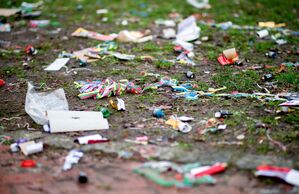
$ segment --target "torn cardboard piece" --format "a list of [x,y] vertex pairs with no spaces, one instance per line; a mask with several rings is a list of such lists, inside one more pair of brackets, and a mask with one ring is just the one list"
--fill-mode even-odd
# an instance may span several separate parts
[[43,70],[48,71],[59,71],[62,67],[66,65],[70,59],[71,58],[57,58],[56,60],[47,67]]
[[109,129],[109,125],[107,119],[104,119],[102,114],[101,112],[83,111],[47,111],[47,117],[49,121],[50,129],[50,133],[65,132],[78,131],[99,130],[105,129]]
[[9,17],[16,14],[16,13],[20,12],[20,9],[14,9],[0,8],[0,16]]

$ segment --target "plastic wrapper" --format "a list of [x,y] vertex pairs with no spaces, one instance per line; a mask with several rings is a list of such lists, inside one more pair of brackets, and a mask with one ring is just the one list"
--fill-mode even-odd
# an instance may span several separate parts
[[67,99],[66,99],[64,90],[61,88],[56,90],[52,92],[43,92],[39,93],[35,91],[34,86],[30,83],[28,83],[28,88],[26,97],[25,108],[25,112],[38,124],[42,125],[47,124],[48,120],[46,116],[46,111],[51,110],[67,110],[69,109]]

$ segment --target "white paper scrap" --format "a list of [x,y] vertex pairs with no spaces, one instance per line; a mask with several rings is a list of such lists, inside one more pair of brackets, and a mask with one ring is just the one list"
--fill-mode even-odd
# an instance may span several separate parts
[[48,71],[59,71],[62,67],[66,65],[70,58],[57,58],[56,60],[43,70]]

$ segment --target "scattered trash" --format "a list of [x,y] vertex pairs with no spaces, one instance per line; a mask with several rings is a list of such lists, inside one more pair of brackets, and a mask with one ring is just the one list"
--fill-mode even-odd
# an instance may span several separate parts
[[157,19],[159,20],[155,20],[155,24],[158,25],[165,25],[167,27],[175,27],[176,25],[175,21],[173,20],[167,20]]
[[64,66],[67,64],[70,58],[57,58],[56,60],[43,70],[48,71],[58,71]]
[[191,16],[187,18],[180,23],[178,25],[178,30],[176,38],[179,40],[184,41],[186,42],[195,40],[199,38],[200,28],[197,26],[195,17],[193,16]]
[[82,11],[83,9],[83,5],[82,4],[78,4],[76,7],[77,12],[78,11]]
[[147,145],[149,140],[148,136],[139,136],[141,137],[136,137],[135,140],[127,139],[125,139],[126,142],[138,144]]
[[48,26],[50,24],[50,20],[33,20],[29,21],[29,26],[32,28],[37,28],[37,27],[39,28]]
[[194,118],[193,117],[181,116],[177,118],[179,119],[179,120],[183,122],[189,122],[194,120]]
[[226,163],[217,163],[211,166],[201,166],[200,163],[194,163],[182,165],[178,165],[174,163],[166,161],[159,161],[161,162],[152,161],[150,162],[147,162],[133,170],[134,173],[141,175],[145,177],[159,185],[165,187],[170,187],[174,186],[180,188],[189,187],[200,184],[213,184],[216,182],[211,176],[211,175],[222,172],[226,169]]
[[33,160],[23,160],[20,165],[22,168],[32,168],[36,167],[36,162]]
[[284,37],[283,38],[282,34],[278,33],[277,34],[271,35],[271,39],[275,41],[276,44],[281,45],[288,43],[287,42],[286,38],[285,40]]
[[74,142],[81,144],[87,144],[102,143],[109,142],[110,140],[101,136],[102,135],[96,134],[95,135],[91,135],[79,137],[74,140]]
[[274,79],[274,78],[273,74],[266,74],[264,75],[263,76],[263,80],[268,81],[269,81],[273,79]]
[[10,32],[11,30],[11,25],[7,23],[6,24],[2,24],[0,21],[0,32]]
[[124,31],[120,31],[117,37],[117,40],[121,42],[128,42],[141,43],[149,41],[153,39],[153,36],[151,35],[147,35],[151,32],[147,30],[143,33],[139,31],[134,31],[122,30]]
[[236,139],[239,140],[244,140],[245,139],[245,135],[243,134],[241,134],[237,136]]
[[101,112],[81,111],[56,111],[50,110],[52,111],[46,111],[47,118],[49,123],[50,131],[50,133],[64,132],[77,131],[100,130],[105,129],[109,129],[109,125],[107,119],[104,119],[102,114]]
[[81,158],[82,156],[83,158],[84,153],[82,151],[73,149],[74,150],[71,150],[67,156],[66,156],[64,164],[62,168],[63,171],[66,171],[71,169],[73,165],[78,163]]
[[108,10],[106,9],[98,9],[97,11],[96,9],[96,14],[98,14],[99,15],[108,13]]
[[264,29],[265,30],[258,31],[257,34],[258,37],[261,38],[267,37],[269,34],[268,30]]
[[176,37],[176,33],[174,29],[170,28],[166,28],[168,29],[163,29],[163,36],[162,37],[166,39],[171,39]]
[[19,12],[20,12],[20,9],[14,9],[0,8],[0,16],[9,17],[14,15]]
[[261,27],[277,28],[281,27],[285,27],[287,25],[284,23],[278,23],[278,24],[272,21],[269,21],[265,22],[258,22],[258,26]]
[[291,101],[284,102],[278,105],[281,106],[299,106],[299,99],[295,99],[293,100],[289,100]]
[[26,141],[28,142],[20,143],[19,146],[24,155],[26,156],[40,152],[44,151],[43,150],[43,144],[42,142],[36,143],[33,141]]
[[[130,82],[127,80],[121,80],[120,82],[116,82],[109,78],[101,81],[97,81],[87,82],[81,81],[75,82],[76,87],[78,88],[80,93],[78,96],[81,99],[85,99],[92,98],[99,99],[112,96],[112,95],[117,96],[121,95],[124,91],[131,93],[138,94],[142,92],[142,89],[134,84],[134,83]],[[101,88],[100,90],[98,89]]]
[[278,55],[278,53],[274,51],[270,51],[265,54],[265,55],[269,57],[269,58],[273,58],[273,59],[277,57]]
[[5,81],[2,79],[0,79],[0,87],[3,87],[5,85]]
[[297,170],[285,167],[272,166],[268,165],[260,165],[262,166],[257,166],[255,174],[257,176],[274,177],[279,178],[292,185],[299,186],[299,171],[297,171]]
[[31,45],[29,45],[25,47],[25,53],[32,55],[35,55],[39,52]]
[[116,34],[104,35],[96,32],[85,30],[87,29],[81,28],[79,28],[71,34],[72,36],[81,37],[85,37],[98,40],[105,41],[110,41],[114,40],[117,36]]
[[157,117],[158,118],[162,118],[166,115],[165,114],[163,110],[159,108],[155,108],[153,111],[153,116]]
[[109,101],[110,105],[115,109],[119,111],[125,111],[125,104],[123,100],[118,98],[117,99],[117,104],[112,100]]
[[113,56],[119,59],[124,60],[131,60],[135,59],[135,55],[131,55],[123,54],[116,52],[107,52],[104,54],[108,54]]
[[84,184],[88,182],[88,178],[86,174],[84,172],[80,172],[78,177],[78,181],[79,183]]
[[218,62],[222,65],[227,65],[235,63],[239,58],[238,57],[238,53],[237,53],[235,48],[231,48],[233,49],[228,49],[223,51],[223,54],[218,57]]
[[220,124],[222,125],[218,125],[217,130],[224,130],[228,127],[227,126],[226,124]]
[[187,123],[183,122],[180,120],[175,116],[171,116],[170,119],[168,119],[165,123],[165,124],[170,125],[175,129],[181,132],[186,133],[190,132],[192,129],[192,127]]
[[39,92],[41,93],[36,92],[33,85],[29,82],[28,83],[28,87],[26,96],[25,107],[25,111],[37,124],[44,125],[48,123],[48,120],[46,115],[46,111],[55,110],[68,110],[68,103],[63,89],[58,89],[52,92]]
[[211,166],[202,166],[191,169],[190,174],[195,177],[200,177],[208,175],[212,175],[223,172],[226,169],[227,165],[226,163],[217,163]]
[[189,71],[188,71],[184,74],[186,74],[186,77],[190,79],[194,79],[195,78],[195,74],[193,72]]
[[232,115],[234,114],[226,110],[221,110],[215,113],[215,115],[216,118],[223,118],[227,117],[231,115]]
[[105,119],[110,118],[108,117],[112,114],[111,113],[107,108],[101,107],[99,111],[101,111],[103,115],[103,116]]
[[211,5],[209,4],[209,0],[187,0],[188,3],[194,7],[200,9],[207,9],[211,8]]

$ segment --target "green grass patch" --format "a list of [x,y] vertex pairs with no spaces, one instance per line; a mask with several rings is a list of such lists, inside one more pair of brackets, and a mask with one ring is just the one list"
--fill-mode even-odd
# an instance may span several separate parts
[[230,67],[225,67],[219,71],[217,75],[213,76],[212,79],[218,87],[225,86],[226,86],[228,91],[232,91],[247,92],[252,91],[257,89],[256,83],[257,85],[259,78],[259,76],[256,71],[249,70],[247,71],[238,72],[234,72],[234,69]]
[[170,62],[163,60],[155,60],[154,63],[155,67],[161,69],[169,69],[175,65],[171,62]]

